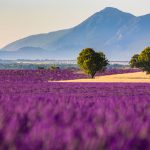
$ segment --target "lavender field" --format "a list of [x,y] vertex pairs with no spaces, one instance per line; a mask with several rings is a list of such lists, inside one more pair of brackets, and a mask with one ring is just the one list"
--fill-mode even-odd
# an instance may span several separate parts
[[[149,150],[150,148],[150,84],[142,83],[133,83],[135,84],[127,83],[66,83],[48,82],[48,80],[56,81],[59,80],[84,78],[88,76],[83,74],[79,74],[69,70],[24,70],[20,71],[14,70],[1,70],[0,73],[0,150]],[[110,70],[102,75],[109,74],[133,72],[137,70]]]

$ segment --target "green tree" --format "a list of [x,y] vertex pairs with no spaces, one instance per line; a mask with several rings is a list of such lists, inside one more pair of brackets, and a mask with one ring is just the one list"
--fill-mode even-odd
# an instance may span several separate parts
[[131,68],[138,68],[139,66],[139,61],[138,60],[139,54],[135,54],[135,56],[134,54],[129,63]]
[[143,70],[144,72],[145,70],[147,74],[150,74],[150,47],[148,47],[144,49],[141,53],[138,58],[139,64],[139,68]]
[[96,52],[92,49],[91,48],[87,48],[85,49],[84,49],[80,52],[78,57],[77,59],[77,63],[81,69],[82,70],[92,78],[94,78],[95,75],[97,71],[104,71],[107,65],[108,65],[108,61],[105,56],[102,52]]

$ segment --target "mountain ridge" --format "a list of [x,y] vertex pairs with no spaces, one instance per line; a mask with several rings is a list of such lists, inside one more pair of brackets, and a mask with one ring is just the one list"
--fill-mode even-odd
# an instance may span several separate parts
[[[47,57],[50,59],[55,57],[57,59],[66,59],[70,58],[74,59],[78,56],[79,51],[86,47],[90,47],[104,52],[108,57],[108,58],[112,60],[128,59],[133,55],[131,54],[137,53],[142,50],[145,46],[149,46],[150,44],[149,42],[150,36],[148,33],[150,32],[150,14],[139,16],[138,17],[126,12],[121,11],[118,9],[110,7],[106,7],[106,8],[96,13],[85,20],[78,25],[74,27],[67,29],[51,32],[43,34],[32,35],[28,37],[21,39],[9,44],[0,50],[9,52],[9,51],[13,52],[17,51],[21,48],[26,47],[38,47],[46,51],[47,51]],[[3,56],[0,52],[0,58]]]

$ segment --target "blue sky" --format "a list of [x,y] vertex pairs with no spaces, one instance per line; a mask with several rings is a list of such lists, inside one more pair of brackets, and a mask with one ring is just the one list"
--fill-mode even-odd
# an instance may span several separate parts
[[67,28],[74,26],[78,24],[96,12],[101,10],[106,7],[115,7],[126,12],[129,12],[137,16],[138,16],[150,13],[150,0],[0,0],[0,33],[1,31],[0,38],[0,48],[7,44],[11,42],[26,36],[34,34],[50,32],[51,31]]

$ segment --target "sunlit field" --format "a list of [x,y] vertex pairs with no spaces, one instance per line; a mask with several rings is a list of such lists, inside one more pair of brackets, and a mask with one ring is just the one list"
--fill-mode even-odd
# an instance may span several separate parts
[[[0,73],[0,150],[148,150],[150,146],[150,84],[144,83],[69,83],[53,82],[56,81],[71,79],[69,80],[87,78],[85,74],[76,73],[76,71],[64,70],[38,70],[30,71],[32,70],[25,71],[9,70],[5,71],[1,70]],[[133,72],[133,70],[117,70],[110,70],[102,75],[111,74]]]
[[58,81],[61,82],[109,82],[107,83],[112,82],[117,82],[121,83],[119,82],[127,83],[125,82],[132,83],[150,83],[150,75],[148,75],[144,72],[135,72],[133,73],[128,73],[116,74],[101,76],[97,76],[93,79],[86,79],[88,78],[82,79],[66,80]]

